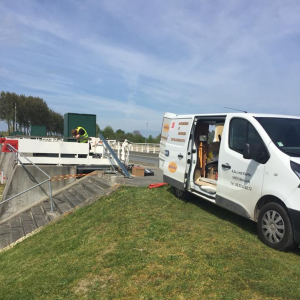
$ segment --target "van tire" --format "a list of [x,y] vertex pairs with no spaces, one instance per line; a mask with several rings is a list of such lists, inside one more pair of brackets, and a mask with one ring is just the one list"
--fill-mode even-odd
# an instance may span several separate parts
[[176,197],[182,200],[186,200],[187,194],[187,192],[183,190],[173,187],[173,191]]
[[288,251],[295,248],[296,244],[294,240],[293,233],[293,229],[291,221],[287,212],[279,203],[271,202],[262,207],[259,214],[257,223],[258,235],[261,241],[271,248],[281,251]]

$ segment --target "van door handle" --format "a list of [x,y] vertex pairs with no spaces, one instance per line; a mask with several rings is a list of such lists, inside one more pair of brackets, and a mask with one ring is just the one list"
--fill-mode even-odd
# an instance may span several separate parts
[[222,168],[230,170],[228,169],[231,169],[231,166],[227,163],[226,164],[222,164]]
[[184,156],[180,153],[179,155],[178,153],[178,158],[182,159],[183,157]]

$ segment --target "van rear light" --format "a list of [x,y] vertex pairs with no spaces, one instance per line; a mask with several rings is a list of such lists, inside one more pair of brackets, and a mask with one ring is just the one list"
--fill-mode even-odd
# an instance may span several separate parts
[[300,180],[300,164],[295,163],[295,162],[292,161],[290,162],[291,168],[298,177]]

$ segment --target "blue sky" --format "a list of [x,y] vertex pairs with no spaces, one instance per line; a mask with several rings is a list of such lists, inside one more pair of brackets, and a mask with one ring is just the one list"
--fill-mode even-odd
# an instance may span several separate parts
[[[62,114],[69,112],[77,113],[96,114],[98,123],[102,129],[107,125],[127,131],[140,130],[144,135],[159,134],[164,112],[185,113],[213,113],[230,111],[224,106],[255,112],[300,115],[300,1],[296,0],[205,0],[148,0],[0,0],[0,90],[41,97],[45,100],[50,108]],[[0,131],[7,127],[2,122]]]

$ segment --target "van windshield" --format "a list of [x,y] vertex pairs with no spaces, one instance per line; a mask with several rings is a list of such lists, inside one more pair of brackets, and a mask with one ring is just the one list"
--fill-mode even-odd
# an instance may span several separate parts
[[260,123],[270,137],[274,143],[279,149],[285,153],[290,156],[300,156],[300,119],[280,118],[275,118],[257,117],[258,122]]

